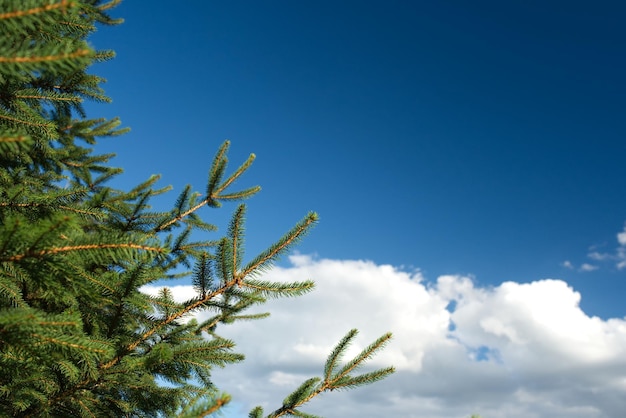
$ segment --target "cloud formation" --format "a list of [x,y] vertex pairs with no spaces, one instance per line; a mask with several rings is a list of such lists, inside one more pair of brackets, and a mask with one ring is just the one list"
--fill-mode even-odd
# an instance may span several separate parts
[[[238,342],[238,350],[247,356],[245,363],[214,371],[214,379],[220,388],[232,394],[246,412],[259,403],[270,411],[280,406],[283,398],[305,379],[320,374],[326,357],[336,342],[352,327],[361,331],[352,350],[357,352],[386,331],[394,332],[394,338],[389,346],[370,362],[374,368],[394,364],[399,372],[382,382],[357,390],[322,395],[303,411],[330,417],[376,417],[387,416],[431,418],[469,417],[474,412],[486,417],[567,417],[604,418],[621,416],[626,408],[626,320],[617,318],[606,320],[588,316],[579,307],[581,295],[561,280],[548,279],[527,283],[506,282],[491,288],[476,287],[470,278],[453,275],[441,276],[433,283],[426,282],[419,272],[405,272],[388,265],[377,265],[369,261],[315,259],[304,254],[290,257],[291,266],[272,269],[264,279],[279,281],[315,280],[318,288],[311,294],[295,299],[270,301],[266,308],[272,313],[271,318],[217,328],[220,334]],[[172,290],[181,300],[189,298],[190,286],[178,286]]]
[[[616,235],[618,245],[613,252],[599,252],[597,246],[592,246],[589,250],[587,257],[597,263],[612,263],[618,270],[622,270],[626,268],[626,223],[623,230]],[[567,260],[560,264],[564,267],[581,272],[588,272],[597,270],[601,267],[597,264],[583,263],[577,269],[571,261]]]
[[[599,266],[593,264],[587,263],[582,263],[577,269],[571,261],[567,260],[560,264],[566,268],[572,270],[576,270],[579,272],[588,272],[598,270]],[[589,258],[600,261],[606,259],[606,255],[601,254],[595,252],[588,254]]]

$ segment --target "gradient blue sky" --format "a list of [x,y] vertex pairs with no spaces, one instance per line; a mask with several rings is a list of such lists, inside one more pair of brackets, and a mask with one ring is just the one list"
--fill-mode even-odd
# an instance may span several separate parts
[[258,1],[151,3],[127,0],[112,13],[127,20],[121,27],[103,28],[91,40],[96,47],[116,49],[117,58],[93,69],[109,80],[105,87],[114,104],[96,107],[92,115],[118,115],[134,131],[121,139],[104,143],[100,149],[118,153],[115,163],[126,169],[125,181],[136,182],[154,173],[163,174],[163,183],[180,188],[189,182],[202,191],[212,154],[224,139],[232,140],[231,162],[237,163],[253,151],[259,157],[246,179],[263,187],[262,193],[249,203],[249,253],[261,248],[311,209],[319,212],[322,222],[300,247],[300,251],[330,258],[364,259],[422,270],[428,279],[450,273],[472,274],[480,284],[497,284],[507,279],[522,282],[549,277],[562,278],[583,293],[582,306],[589,313],[604,317],[625,315],[626,273],[605,262],[589,273],[565,268],[561,263],[569,259],[575,267],[587,262],[591,245],[608,254],[614,251],[626,217],[626,118],[624,2],[611,2],[477,1],[416,2],[408,1]]
[[[276,305],[277,321],[266,323],[277,335],[266,342],[272,354],[289,347],[298,329],[287,331],[284,324],[308,322],[294,315],[298,307],[327,308],[329,322],[318,333],[307,327],[312,340],[339,339],[352,323],[332,333],[342,306],[347,321],[373,320],[363,326],[394,330],[398,376],[369,392],[361,392],[330,407],[346,406],[345,417],[385,416],[460,417],[478,411],[486,416],[529,417],[557,416],[610,417],[626,408],[623,385],[625,344],[626,284],[626,234],[618,241],[626,220],[626,28],[626,3],[617,1],[276,1],[126,1],[112,13],[127,20],[121,27],[102,28],[91,40],[98,49],[116,49],[117,58],[92,70],[109,80],[105,87],[114,104],[88,106],[90,116],[119,116],[133,131],[122,138],[103,141],[97,151],[118,153],[114,163],[127,171],[116,183],[128,186],[159,172],[178,191],[188,182],[203,191],[210,162],[221,141],[230,139],[233,166],[255,152],[258,159],[240,186],[260,184],[264,190],[248,203],[248,255],[266,247],[310,210],[319,212],[322,222],[298,248],[302,256],[283,263],[275,275],[320,278],[319,298],[292,305]],[[228,416],[270,398],[273,408],[294,386],[288,373],[293,364],[318,364],[317,359],[296,360],[270,372],[258,343],[269,331],[255,328],[233,333],[251,362],[223,378],[225,388],[239,399]],[[335,275],[356,280],[345,289],[380,307],[347,307],[356,300],[331,301]],[[203,211],[206,218],[223,225],[234,208],[228,205],[220,211]],[[436,337],[418,327],[444,317]],[[447,313],[445,303],[459,299],[458,312]],[[466,404],[459,400],[458,382],[465,382]],[[398,312],[415,303],[414,318]],[[385,402],[349,408],[380,396]],[[285,353],[285,359],[304,349],[304,345]],[[241,387],[241,381],[255,382],[254,389]],[[495,356],[475,359],[482,350]],[[425,381],[441,384],[438,389],[423,385]],[[582,295],[579,312],[575,291]],[[426,347],[416,355],[416,344]]]

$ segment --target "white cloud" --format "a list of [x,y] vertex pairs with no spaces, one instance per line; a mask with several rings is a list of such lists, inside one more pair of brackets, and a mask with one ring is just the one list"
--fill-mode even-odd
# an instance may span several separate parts
[[624,226],[624,230],[621,232],[617,234],[617,239],[618,241],[621,246],[626,246],[626,226]]
[[[582,272],[588,272],[597,270],[599,267],[595,265],[588,263],[583,263],[577,270],[577,271]],[[576,269],[576,267],[568,260],[567,260],[560,264],[566,268],[572,270]],[[596,253],[592,253],[588,255],[588,256],[597,260],[601,260],[598,258],[594,258]]]
[[[625,224],[623,231],[616,234],[618,245],[614,252],[601,252],[597,251],[598,246],[595,245],[589,248],[589,251],[587,255],[588,258],[598,263],[602,264],[602,262],[614,262],[615,267],[619,270],[626,269],[626,226]],[[578,269],[579,272],[588,272],[600,269],[600,266],[595,264],[583,263]],[[571,269],[575,269],[575,265],[568,260],[563,262],[561,265],[566,268]]]
[[619,247],[616,252],[616,256],[617,262],[616,267],[620,270],[626,268],[626,247]]
[[[392,331],[395,337],[389,346],[371,362],[375,366],[395,365],[399,372],[386,380],[362,389],[321,395],[305,411],[330,417],[467,417],[474,412],[486,417],[619,417],[626,407],[626,321],[617,318],[606,320],[588,316],[579,307],[581,295],[561,280],[541,280],[525,284],[506,282],[494,288],[477,288],[469,278],[451,275],[439,277],[434,285],[426,283],[420,275],[365,261],[335,260],[317,260],[301,255],[290,258],[292,266],[270,270],[265,279],[280,281],[316,279],[317,290],[301,298],[271,301],[266,307],[273,315],[267,319],[218,327],[220,335],[234,339],[247,358],[245,362],[214,372],[214,381],[248,409],[262,404],[268,412],[280,406],[284,397],[305,379],[319,374],[329,350],[352,327],[361,331],[353,349],[354,353],[385,332]],[[188,299],[190,286],[172,289],[184,299]]]
[[580,271],[584,272],[588,272],[596,270],[599,268],[598,266],[587,263],[583,263],[580,268]]
[[617,240],[620,246],[616,250],[615,256],[611,258],[616,259],[616,267],[620,270],[626,268],[626,226],[625,224],[623,231],[617,234]]
[[588,258],[589,258],[596,261],[602,261],[613,258],[610,254],[597,252],[598,251],[593,251],[587,254]]

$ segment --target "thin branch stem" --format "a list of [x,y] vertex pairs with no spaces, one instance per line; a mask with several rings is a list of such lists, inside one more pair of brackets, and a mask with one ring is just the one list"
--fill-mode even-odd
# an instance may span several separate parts
[[39,258],[47,255],[67,252],[87,250],[117,248],[126,248],[150,251],[161,253],[164,252],[162,248],[146,246],[137,244],[132,244],[123,243],[119,244],[91,244],[61,247],[14,255],[9,257],[0,257],[0,261],[18,261],[27,258]]
[[26,16],[31,15],[42,13],[61,8],[72,7],[76,3],[65,0],[63,0],[59,3],[51,4],[41,7],[37,7],[26,10],[20,10],[11,12],[1,13],[0,16],[0,20]]
[[256,269],[261,265],[262,265],[273,258],[278,254],[285,248],[298,239],[298,237],[306,231],[310,225],[314,223],[316,219],[313,217],[308,217],[306,220],[291,237],[280,245],[276,247],[271,251],[267,253],[264,257],[260,259],[254,264],[250,266],[245,270],[241,272],[238,276],[239,282],[246,276]]
[[35,56],[12,57],[8,57],[0,56],[0,63],[34,63],[56,61],[60,60],[77,58],[84,57],[89,55],[93,52],[88,49],[80,49],[74,52],[55,55]]
[[198,210],[198,209],[207,204],[209,199],[207,198],[202,201],[193,207],[177,216],[154,230],[155,233],[163,230],[173,224],[181,220],[187,216]]

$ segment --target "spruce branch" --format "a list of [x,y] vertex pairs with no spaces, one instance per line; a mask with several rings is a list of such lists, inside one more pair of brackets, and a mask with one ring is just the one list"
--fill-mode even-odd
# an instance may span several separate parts
[[170,226],[181,220],[187,216],[188,216],[207,204],[207,200],[203,200],[203,201],[199,203],[193,207],[189,209],[184,212],[177,215],[173,218],[166,222],[156,227],[154,232],[158,232],[164,230]]
[[226,157],[230,142],[226,140],[219,149],[213,161],[209,174],[206,194],[205,198],[193,206],[183,211],[185,204],[191,198],[190,189],[186,188],[176,201],[174,216],[171,219],[156,226],[154,230],[155,233],[166,229],[192,214],[204,206],[219,207],[219,200],[238,200],[247,198],[254,194],[260,190],[259,186],[224,195],[220,194],[246,171],[255,159],[253,153],[229,178],[222,182],[221,180],[224,174],[228,161]]
[[[4,202],[0,202],[0,207],[23,208],[49,208],[51,205],[44,203],[31,202],[27,203]],[[102,214],[99,212],[94,210],[90,210],[80,209],[68,206],[61,205],[57,205],[56,208],[69,212],[71,212],[82,215],[87,215],[95,217],[98,217]]]
[[97,418],[97,417],[96,413],[89,408],[81,399],[76,399],[77,402],[80,406],[84,414],[88,414],[89,417],[93,418]]
[[83,57],[88,57],[94,52],[89,49],[86,48],[75,51],[66,53],[37,56],[0,56],[0,64],[34,64],[43,62],[62,61]]
[[243,255],[244,224],[245,218],[246,206],[241,203],[233,215],[228,230],[228,236],[232,245],[232,271],[231,276],[235,277],[240,266]]
[[354,339],[358,332],[356,329],[352,329],[345,335],[335,347],[332,351],[327,360],[325,364],[324,371],[324,378],[326,381],[330,380],[332,375],[336,368],[337,363],[341,360],[341,356],[345,353],[351,341]]
[[[255,154],[251,154],[245,162],[228,178],[217,188],[211,194],[211,198],[215,200],[221,198],[221,192],[225,190],[229,186],[243,174],[251,165],[256,158]],[[253,190],[260,190],[260,188],[253,188]]]
[[242,287],[251,289],[264,297],[293,297],[300,296],[313,290],[316,284],[311,280],[300,282],[280,283],[256,280],[244,280],[239,283]]
[[23,10],[17,10],[9,12],[0,13],[0,20],[19,18],[21,17],[35,15],[59,9],[63,10],[76,5],[75,1],[61,0],[60,2],[46,5],[38,7],[33,7],[29,9]]
[[251,418],[263,418],[263,408],[259,406],[257,406],[249,413],[248,417]]
[[220,394],[216,396],[205,390],[203,391],[198,391],[197,395],[190,399],[188,403],[184,407],[176,416],[178,418],[198,418],[205,417],[218,412],[231,401],[231,397],[226,394]]
[[[0,118],[11,123],[18,125],[23,125],[32,127],[41,128],[48,132],[53,139],[57,136],[54,133],[55,126],[53,123],[46,121],[33,121],[25,117],[21,118],[7,112],[0,111]],[[3,57],[0,57],[0,63],[2,62],[1,59]]]
[[[333,375],[336,382],[339,379],[343,378],[356,369],[376,354],[380,350],[385,347],[392,337],[392,333],[386,333],[380,337],[360,352],[354,359],[349,362]],[[352,335],[356,336],[356,332]]]
[[254,314],[242,315],[235,315],[229,316],[229,319],[233,321],[248,321],[252,320],[263,319],[268,317],[271,315],[268,311],[263,313]]
[[231,399],[230,396],[226,395],[217,399],[214,401],[214,405],[202,412],[196,415],[198,418],[202,418],[210,415],[215,413],[228,403],[229,403]]
[[[335,347],[329,356],[324,367],[323,378],[311,378],[302,383],[298,388],[285,398],[282,406],[267,416],[269,418],[276,418],[284,416],[315,417],[297,409],[317,396],[324,392],[342,389],[350,389],[373,383],[383,379],[396,371],[393,367],[387,367],[353,377],[348,374],[355,370],[384,347],[391,338],[391,333],[384,334],[367,347],[353,359],[337,371],[337,363],[348,348],[350,343],[356,336],[358,331],[354,329],[346,334]],[[261,408],[257,407],[250,413],[250,417],[261,417],[263,412]]]
[[48,92],[44,93],[36,89],[28,89],[13,93],[16,99],[29,100],[42,101],[57,102],[80,103],[84,100],[80,97],[75,95],[58,93],[54,92]]
[[10,135],[7,135],[7,132],[0,132],[0,142],[1,150],[6,153],[11,152],[18,152],[26,148],[31,142],[31,137],[29,136],[16,133],[15,132]]
[[[286,284],[255,281],[253,280],[241,281],[245,276],[258,268],[262,264],[266,265],[279,254],[284,251],[298,239],[317,219],[317,215],[312,213],[287,234],[270,252],[264,253],[257,257],[259,261],[251,263],[245,271],[234,276],[230,276],[233,264],[231,249],[228,238],[223,238],[219,245],[216,256],[223,284],[215,290],[204,294],[204,296],[185,304],[183,308],[169,315],[160,322],[155,324],[132,343],[126,347],[125,352],[131,352],[144,342],[154,335],[162,328],[172,323],[190,312],[202,307],[208,302],[223,294],[233,294],[232,289],[235,285],[242,284],[258,293],[274,296],[288,296],[301,294],[312,289],[314,282],[290,283]],[[111,368],[121,360],[121,355],[100,366],[105,370]]]
[[213,284],[212,273],[212,261],[207,252],[203,252],[200,257],[197,261],[193,276],[192,283],[195,289],[203,300],[206,296],[207,292],[209,291]]
[[237,201],[246,199],[260,191],[262,189],[258,186],[254,186],[237,192],[222,194],[219,195],[219,200],[226,201],[226,200],[231,201]]
[[[185,306],[181,309],[174,313],[173,313],[154,325],[133,342],[126,346],[125,353],[129,353],[133,351],[144,342],[154,335],[161,329],[191,312],[201,307],[202,305],[227,291],[229,287],[235,286],[235,281],[233,280],[214,291],[206,294],[205,298],[200,298]],[[101,365],[100,368],[104,370],[109,369],[119,363],[122,359],[124,355],[119,355],[107,362]]]
[[17,283],[25,281],[25,276],[17,267],[10,263],[1,263],[2,270],[0,276],[0,295],[4,300],[0,302],[0,306],[5,304],[12,307],[23,307],[27,305],[23,299],[22,291]]
[[[39,343],[48,343],[60,346],[62,346],[81,351],[81,352],[88,351],[105,354],[109,353],[111,351],[111,347],[107,345],[103,347],[103,342],[98,345],[90,344],[81,344],[74,341],[76,340],[69,337],[65,337],[56,338],[50,337],[36,333],[33,333],[29,335],[41,341]],[[35,342],[34,345],[40,344]]]
[[[232,266],[233,266],[233,260],[232,245],[228,237],[223,237],[219,242],[216,247],[215,254],[215,258],[217,266],[218,271],[218,275],[224,285],[232,281],[234,276],[232,274],[234,270]],[[234,282],[236,283],[236,279]]]
[[276,243],[267,250],[263,252],[242,269],[242,270],[237,276],[238,281],[240,282],[249,275],[259,273],[269,268],[278,257],[286,252],[301,239],[317,222],[319,218],[316,213],[310,212],[306,217],[295,226]]
[[208,196],[212,196],[214,191],[218,186],[224,173],[226,166],[228,161],[226,156],[228,149],[230,146],[230,141],[227,140],[222,143],[215,156],[209,172],[206,194]]
[[92,244],[69,246],[51,248],[38,251],[31,251],[20,254],[17,254],[9,256],[0,256],[0,262],[5,261],[12,262],[19,261],[26,258],[41,258],[50,255],[69,252],[93,250],[112,249],[134,249],[155,252],[162,255],[164,252],[163,248],[155,247],[144,245],[129,243],[113,243],[111,244]]
[[13,136],[9,137],[0,137],[0,142],[7,143],[22,142],[26,142],[29,138],[25,136]]
[[99,10],[103,11],[106,10],[113,8],[121,3],[121,0],[112,0],[108,2],[97,6]]

